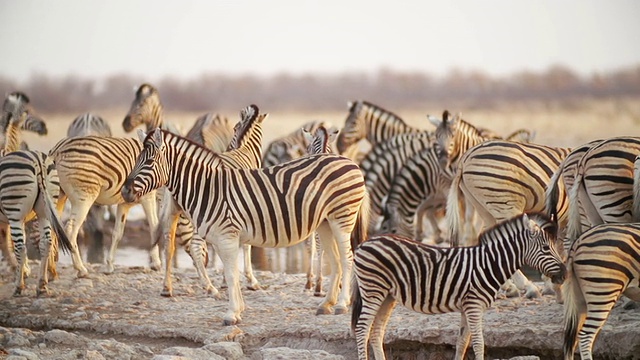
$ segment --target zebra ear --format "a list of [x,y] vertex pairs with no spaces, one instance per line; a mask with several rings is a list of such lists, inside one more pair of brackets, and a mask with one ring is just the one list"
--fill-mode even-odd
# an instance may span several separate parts
[[333,142],[338,135],[339,131],[340,130],[334,127],[331,127],[329,130],[329,142]]
[[137,129],[138,140],[139,139],[142,143],[145,140],[147,135],[144,130],[140,129]]
[[351,109],[354,103],[352,101],[348,101],[347,103],[348,107],[348,109]]
[[308,143],[312,142],[313,138],[313,136],[308,130],[303,127],[302,129],[303,135],[305,139]]
[[427,117],[428,119],[434,126],[439,127],[442,122],[442,120],[437,118],[433,116],[428,114]]
[[533,236],[541,231],[541,229],[537,222],[533,220],[525,213],[524,213],[522,217],[523,222],[527,227],[529,231],[530,235],[532,235]]

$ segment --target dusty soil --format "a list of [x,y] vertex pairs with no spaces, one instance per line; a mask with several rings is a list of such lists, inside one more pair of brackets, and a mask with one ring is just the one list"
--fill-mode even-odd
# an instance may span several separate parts
[[[163,355],[176,355],[176,349],[203,349],[214,344],[236,342],[242,346],[242,358],[266,359],[264,349],[281,348],[314,350],[308,358],[356,358],[355,340],[350,332],[350,314],[315,316],[315,309],[321,300],[302,290],[306,276],[261,272],[256,274],[264,289],[256,291],[242,290],[247,306],[242,322],[236,326],[222,326],[222,316],[227,306],[226,289],[222,289],[223,300],[216,300],[205,295],[192,268],[180,268],[175,271],[174,298],[161,298],[162,274],[143,267],[117,266],[114,275],[103,275],[99,265],[88,266],[91,272],[88,278],[77,280],[71,266],[61,265],[59,279],[50,284],[51,296],[35,298],[35,272],[29,279],[23,296],[13,297],[12,276],[5,267],[0,272],[0,328],[0,353],[18,355],[25,352],[33,358],[103,358],[163,359]],[[489,359],[506,358],[522,355],[536,355],[543,359],[560,358],[562,335],[562,308],[551,295],[530,301],[523,298],[498,300],[494,307],[486,312],[484,330]],[[394,312],[385,338],[387,353],[394,359],[443,359],[452,357],[459,321],[459,313],[426,316],[398,307]],[[600,359],[640,359],[640,310],[623,310],[620,305],[613,312],[596,343],[596,357]],[[60,335],[51,329],[60,329],[80,336],[67,341],[51,341]],[[218,287],[222,281],[222,275],[210,269],[210,275]],[[299,352],[282,356],[273,358],[299,358]],[[37,269],[37,263],[32,260],[32,269]],[[192,354],[188,358],[200,358]]]

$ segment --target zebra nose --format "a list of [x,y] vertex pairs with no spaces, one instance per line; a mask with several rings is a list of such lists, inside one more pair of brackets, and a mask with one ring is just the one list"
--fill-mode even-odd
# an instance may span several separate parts
[[126,115],[125,117],[122,125],[125,132],[129,132],[132,130],[131,121],[131,115]]
[[564,282],[566,275],[566,268],[564,264],[560,264],[560,268],[557,273],[552,274],[551,279],[552,283],[557,284],[561,284]]
[[137,195],[133,190],[133,181],[130,180],[132,179],[127,179],[121,189],[121,194],[123,198],[126,202],[133,202],[137,200]]

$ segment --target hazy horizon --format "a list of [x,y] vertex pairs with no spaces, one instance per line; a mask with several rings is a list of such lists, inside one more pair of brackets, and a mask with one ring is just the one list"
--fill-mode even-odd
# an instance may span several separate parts
[[3,46],[3,55],[0,61],[0,75],[22,82],[37,73],[55,76],[75,75],[96,78],[122,73],[154,80],[165,77],[188,78],[207,73],[235,75],[269,76],[279,74],[340,74],[352,72],[374,73],[384,68],[402,72],[413,71],[442,76],[454,70],[483,72],[495,77],[522,71],[540,72],[556,65],[566,66],[582,76],[640,65],[640,45],[636,38],[640,31],[640,22],[635,18],[640,12],[640,2],[630,0],[607,2],[592,0],[549,1],[463,0],[433,3],[395,3],[391,6],[360,1],[339,2],[329,1],[321,2],[286,0],[263,2],[240,0],[229,3],[198,1],[175,2],[68,0],[56,1],[27,0],[0,2],[0,42]]

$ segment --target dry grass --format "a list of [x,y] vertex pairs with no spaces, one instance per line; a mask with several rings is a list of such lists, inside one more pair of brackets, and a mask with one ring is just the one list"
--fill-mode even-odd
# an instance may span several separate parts
[[[525,128],[536,131],[536,142],[554,146],[574,147],[595,139],[626,135],[631,136],[640,136],[640,100],[625,99],[597,100],[576,101],[568,105],[532,103],[506,104],[489,109],[448,108],[454,112],[463,111],[463,118],[473,124],[491,129],[499,133],[506,134],[521,128]],[[322,113],[270,112],[264,104],[261,108],[271,114],[264,124],[264,146],[272,140],[293,131],[306,122],[317,119],[327,120],[338,127],[342,127],[348,111]],[[41,114],[49,125],[49,136],[42,137],[26,132],[24,137],[31,147],[45,152],[66,135],[67,127],[78,114]],[[426,119],[426,114],[440,115],[444,109],[429,105],[423,110],[410,110],[394,109],[386,104],[379,104],[395,112],[411,125],[427,129],[434,128]],[[110,122],[115,136],[135,136],[135,134],[125,134],[121,125],[127,109],[97,110],[93,111]],[[180,113],[168,111],[165,116],[168,120],[180,125],[186,132],[201,113]],[[223,113],[235,122],[240,116],[236,113]]]

